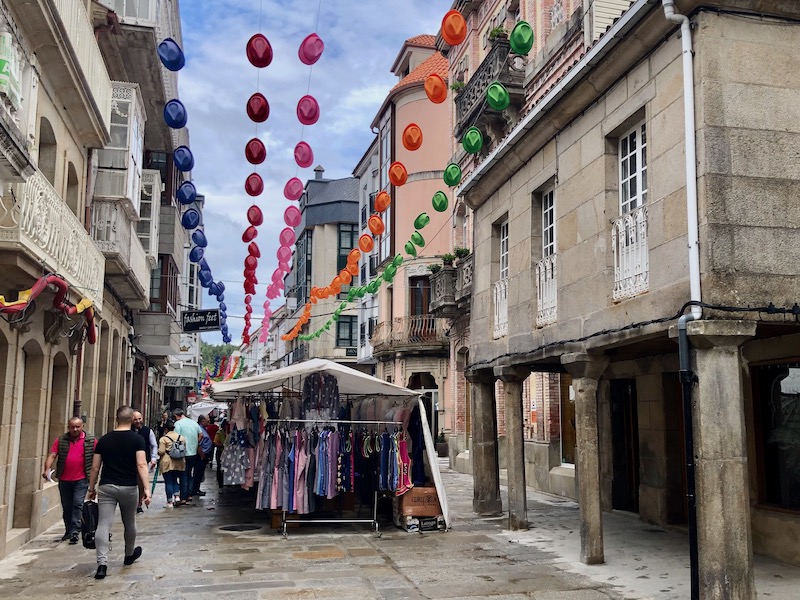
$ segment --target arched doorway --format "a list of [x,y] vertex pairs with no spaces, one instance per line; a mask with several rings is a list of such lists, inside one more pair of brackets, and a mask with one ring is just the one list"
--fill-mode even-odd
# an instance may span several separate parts
[[439,430],[438,423],[438,414],[439,392],[438,386],[432,374],[428,372],[421,372],[410,375],[407,387],[410,389],[421,392],[428,417],[429,426],[434,437],[438,434]]
[[9,528],[26,529],[31,527],[33,514],[33,495],[39,484],[39,471],[44,451],[43,429],[45,396],[44,381],[44,356],[41,348],[36,341],[28,341],[22,349],[22,358],[19,362],[20,371],[17,376],[19,398],[16,403],[15,434],[14,446],[17,459],[12,465],[13,480],[15,484],[13,499],[13,506],[9,507]]
[[66,430],[67,419],[71,416],[70,405],[69,382],[69,363],[64,353],[60,352],[54,357],[52,370],[51,397],[49,421],[49,433],[45,441],[47,445]]
[[104,321],[101,325],[100,338],[99,362],[97,372],[97,381],[96,404],[95,413],[89,417],[93,419],[92,428],[94,434],[98,437],[104,435],[107,431],[107,417],[109,410],[109,368],[111,349],[110,343],[111,339],[111,332],[107,322]]
[[67,172],[67,185],[65,199],[68,206],[73,214],[75,214],[82,223],[83,220],[83,216],[80,212],[80,185],[78,176],[74,164],[69,161]]
[[117,330],[113,330],[111,345],[111,364],[109,372],[109,407],[107,417],[107,431],[113,430],[115,422],[116,409],[122,405],[120,391],[124,378],[120,373],[120,356],[121,350],[120,335]]
[[56,165],[58,156],[57,143],[54,131],[51,124],[45,117],[41,117],[39,123],[39,146],[38,167],[41,172],[50,183],[55,186]]

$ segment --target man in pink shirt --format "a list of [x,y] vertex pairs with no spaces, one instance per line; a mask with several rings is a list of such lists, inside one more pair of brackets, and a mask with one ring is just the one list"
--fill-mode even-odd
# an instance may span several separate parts
[[58,481],[65,532],[62,541],[69,539],[71,544],[77,544],[80,536],[82,506],[88,490],[89,474],[91,469],[96,441],[94,437],[86,434],[83,430],[82,418],[74,417],[68,421],[68,431],[54,440],[40,475],[46,480],[51,480],[50,473],[52,465],[56,461],[55,477]]

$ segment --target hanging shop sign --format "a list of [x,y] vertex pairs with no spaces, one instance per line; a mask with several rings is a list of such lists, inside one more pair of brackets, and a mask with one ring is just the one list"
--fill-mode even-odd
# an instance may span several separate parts
[[183,311],[182,316],[183,331],[187,332],[206,331],[220,329],[220,313],[219,309],[210,309],[207,310]]

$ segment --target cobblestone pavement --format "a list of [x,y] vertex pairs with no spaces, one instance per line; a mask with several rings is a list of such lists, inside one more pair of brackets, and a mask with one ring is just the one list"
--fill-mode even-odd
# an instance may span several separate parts
[[[153,508],[138,516],[138,542],[144,549],[143,557],[132,566],[122,567],[123,546],[121,524],[115,524],[107,579],[95,581],[95,552],[61,542],[58,525],[0,563],[0,598],[26,596],[37,599],[76,596],[83,598],[132,598],[209,599],[232,593],[240,600],[264,598],[400,599],[483,598],[515,600],[601,600],[639,598],[687,599],[676,579],[686,579],[688,571],[667,572],[637,556],[622,561],[615,557],[612,565],[589,568],[575,563],[578,549],[577,509],[573,503],[542,496],[531,500],[532,529],[524,532],[503,531],[503,519],[482,519],[471,512],[472,478],[443,468],[443,476],[453,519],[453,529],[446,533],[406,533],[385,522],[380,539],[366,525],[308,525],[290,530],[287,540],[268,525],[265,513],[254,511],[252,497],[237,490],[218,492],[211,475],[204,486],[209,494],[191,507],[164,509],[163,485],[158,484]],[[221,529],[233,525],[251,525],[259,528],[238,533]],[[788,595],[760,593],[760,597],[795,598]],[[632,527],[640,527],[639,521],[622,517]],[[613,529],[606,538],[618,544]],[[798,580],[786,580],[796,592]],[[662,533],[660,540],[681,535]]]

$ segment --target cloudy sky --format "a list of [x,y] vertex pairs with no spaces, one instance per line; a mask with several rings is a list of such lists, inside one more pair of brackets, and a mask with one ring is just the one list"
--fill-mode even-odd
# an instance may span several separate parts
[[[184,51],[188,60],[179,77],[180,95],[188,110],[191,147],[196,161],[193,176],[199,192],[206,195],[204,222],[209,244],[206,255],[215,279],[225,281],[230,331],[234,343],[239,343],[244,322],[232,315],[244,315],[243,261],[248,253],[240,235],[248,225],[245,212],[252,203],[243,188],[246,176],[255,169],[265,180],[265,192],[256,200],[266,217],[256,240],[262,253],[257,274],[260,283],[253,301],[253,331],[260,323],[266,286],[277,264],[278,232],[284,227],[282,215],[288,203],[281,192],[288,178],[312,179],[314,165],[322,165],[328,178],[348,177],[374,137],[369,126],[387,93],[397,79],[388,71],[406,39],[422,33],[436,34],[442,18],[451,5],[449,0],[216,0],[209,2],[186,1],[181,4]],[[269,39],[275,55],[271,66],[258,70],[247,61],[244,48],[248,39],[260,31]],[[312,69],[300,62],[297,52],[300,42],[315,30],[324,41],[326,50]],[[308,91],[320,102],[321,118],[315,125],[303,129],[295,114],[297,101]],[[246,101],[257,89],[267,97],[271,110],[269,119],[256,127],[245,114]],[[244,145],[257,133],[267,146],[267,160],[256,169],[245,160]],[[312,146],[316,160],[310,169],[297,169],[292,150],[301,137]],[[203,334],[206,342],[221,343],[221,335]],[[212,307],[212,298],[205,296],[205,306]],[[274,300],[273,309],[281,305],[283,300]]]

